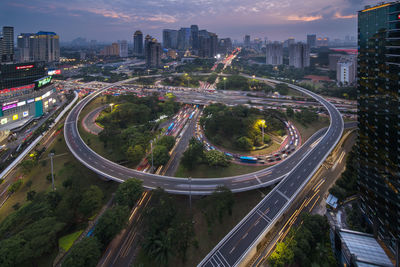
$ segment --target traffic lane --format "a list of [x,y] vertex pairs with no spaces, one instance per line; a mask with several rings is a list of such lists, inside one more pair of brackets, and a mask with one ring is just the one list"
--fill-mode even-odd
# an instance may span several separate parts
[[234,266],[240,258],[265,229],[269,226],[271,222],[278,213],[282,207],[286,204],[287,200],[278,193],[273,193],[273,194],[261,201],[264,203],[256,209],[241,227],[239,227],[236,231],[221,247],[218,251],[220,252],[221,256],[227,260],[230,266]]

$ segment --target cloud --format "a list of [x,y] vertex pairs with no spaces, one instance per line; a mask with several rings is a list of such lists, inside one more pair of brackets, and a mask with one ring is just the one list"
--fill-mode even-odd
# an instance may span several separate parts
[[357,15],[355,14],[346,15],[342,15],[338,12],[337,11],[334,15],[334,18],[339,19],[352,19],[357,17]]
[[322,15],[310,16],[302,16],[292,15],[287,17],[287,20],[292,21],[301,21],[308,22],[322,19]]

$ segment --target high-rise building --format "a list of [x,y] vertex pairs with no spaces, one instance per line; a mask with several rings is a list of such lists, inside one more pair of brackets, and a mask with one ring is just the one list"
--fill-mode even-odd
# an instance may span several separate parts
[[102,56],[119,57],[120,55],[120,44],[118,43],[112,43],[112,45],[105,46],[100,52],[101,57]]
[[226,54],[232,51],[232,42],[230,38],[221,38],[223,39],[219,39],[217,52],[222,54]]
[[268,43],[266,46],[266,64],[269,65],[282,65],[283,63],[283,44],[279,42],[275,42],[273,43]]
[[20,62],[26,62],[33,61],[34,59],[34,54],[36,42],[36,38],[34,33],[22,33],[18,35],[17,40],[17,48],[19,51],[19,57],[17,60]]
[[161,54],[162,52],[161,45],[154,37],[146,42],[145,50],[146,52],[145,56],[146,58],[146,63],[147,67],[156,68],[160,67],[161,63]]
[[250,42],[250,35],[245,35],[244,40],[244,46],[245,48],[249,48],[251,43]]
[[199,29],[197,25],[191,25],[191,37],[190,39],[191,47],[193,50],[197,50],[199,47]]
[[181,50],[186,50],[190,48],[191,30],[191,28],[181,28],[178,32],[178,49]]
[[323,37],[318,37],[320,38],[317,38],[316,42],[316,46],[319,47],[328,47],[329,43],[329,38],[327,37],[321,38]]
[[310,50],[308,45],[300,42],[299,42],[295,44],[291,44],[289,47],[289,65],[294,67],[296,68],[300,68],[309,67],[310,65]]
[[2,32],[2,46],[1,61],[4,62],[12,62],[14,59],[14,28],[9,26],[4,26]]
[[37,33],[36,32],[35,39],[34,55],[33,57],[35,61],[41,61],[50,62],[59,61],[60,55],[59,37],[56,33],[52,32],[47,32],[41,31]]
[[307,37],[307,44],[308,44],[310,48],[315,48],[316,46],[316,34],[308,34]]
[[337,82],[342,84],[343,85],[350,85],[354,83],[356,79],[356,61],[354,57],[352,56],[343,56],[338,60],[337,65],[336,73],[337,75]]
[[358,186],[362,211],[373,225],[379,239],[388,241],[388,245],[394,250],[395,246],[395,239],[400,239],[400,112],[399,90],[400,72],[400,49],[398,45],[400,34],[400,2],[393,2],[367,8],[358,12],[358,45],[359,49],[358,60],[358,120],[359,134],[357,150],[358,160]]
[[142,32],[138,30],[138,31],[135,32],[133,38],[133,42],[134,46],[133,51],[133,55],[138,56],[142,56],[143,54],[143,36]]
[[128,42],[125,40],[123,40],[118,42],[119,44],[119,57],[125,58],[123,57],[128,57]]
[[146,35],[144,42],[144,54],[146,58],[147,52],[148,44],[152,39],[153,38],[149,35]]
[[328,59],[329,57],[329,70],[334,71],[336,71],[337,67],[337,64],[341,57],[345,55],[342,54],[329,54]]
[[21,33],[17,38],[17,46],[19,53],[18,61],[23,62],[33,61],[37,61],[54,62],[59,60],[60,56],[59,36],[53,32],[45,32],[41,31],[35,34],[33,33]]
[[175,49],[177,48],[178,38],[178,31],[176,30],[168,29],[164,29],[163,32],[163,47],[169,49]]

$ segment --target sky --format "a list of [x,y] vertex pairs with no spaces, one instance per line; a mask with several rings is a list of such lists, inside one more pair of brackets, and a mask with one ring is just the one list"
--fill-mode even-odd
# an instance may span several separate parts
[[363,9],[365,5],[374,5],[379,1],[365,0],[51,0],[0,0],[0,26],[14,26],[15,35],[26,32],[53,31],[60,35],[60,41],[70,41],[78,37],[83,37],[89,40],[97,40],[101,42],[110,42],[118,40],[127,40],[132,43],[132,34],[139,29],[145,34],[149,34],[157,38],[161,38],[163,29],[177,29],[196,24],[202,29],[217,33],[220,38],[230,37],[234,40],[242,41],[245,34],[249,34],[251,39],[267,37],[270,41],[278,40],[282,41],[291,36],[300,41],[306,39],[306,34],[314,33],[318,36],[344,39],[345,35],[356,36],[357,32],[357,11]]

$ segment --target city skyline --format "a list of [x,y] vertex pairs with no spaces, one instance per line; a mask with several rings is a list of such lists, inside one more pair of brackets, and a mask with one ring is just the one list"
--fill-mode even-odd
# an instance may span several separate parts
[[60,3],[41,0],[32,3],[26,0],[8,1],[0,3],[0,15],[3,19],[3,25],[15,26],[15,33],[35,32],[39,30],[57,32],[60,36],[60,42],[67,42],[79,37],[98,40],[102,42],[111,42],[117,40],[130,40],[133,33],[139,28],[143,33],[149,34],[161,41],[163,28],[178,28],[197,23],[202,28],[206,28],[222,37],[229,37],[242,43],[245,34],[249,34],[251,39],[268,37],[269,40],[284,40],[291,36],[298,40],[306,40],[306,34],[314,33],[318,36],[334,38],[342,38],[347,35],[356,36],[356,11],[363,9],[365,5],[377,3],[376,1],[364,0],[335,0],[330,2],[310,0],[300,3],[292,0],[280,1],[273,0],[268,2],[256,0],[238,1],[229,1],[229,7],[226,0],[214,1],[139,1],[134,5],[126,0],[110,3],[95,1],[72,0],[67,3]]

